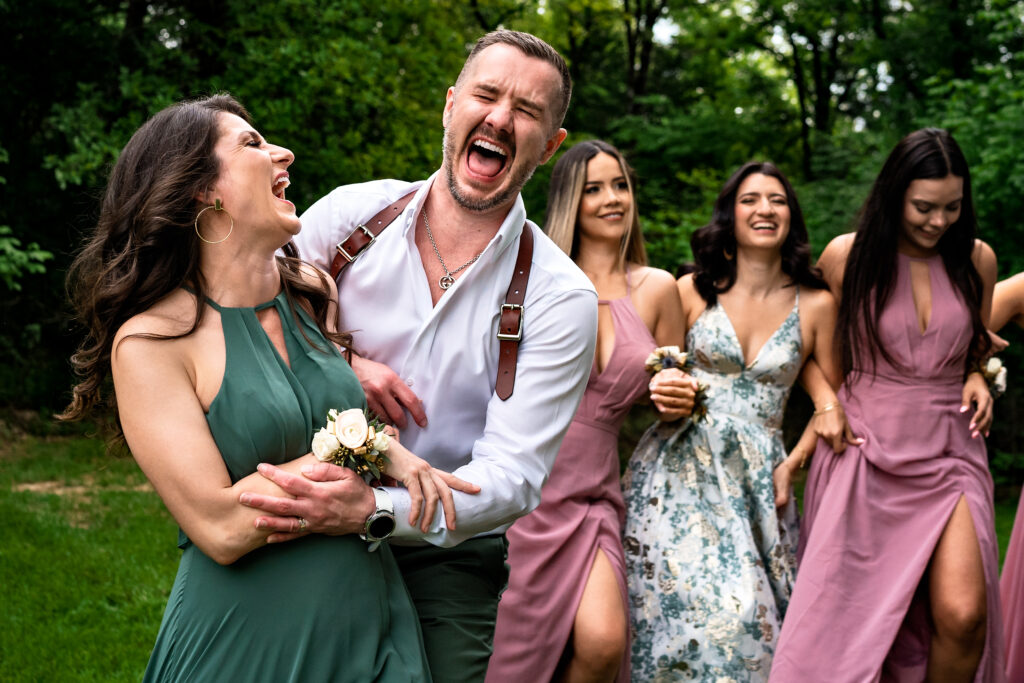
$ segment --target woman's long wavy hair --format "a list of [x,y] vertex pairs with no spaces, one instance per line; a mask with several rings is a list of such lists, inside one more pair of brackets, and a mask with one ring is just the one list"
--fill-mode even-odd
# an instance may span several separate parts
[[727,180],[715,202],[710,223],[695,231],[691,238],[691,246],[695,261],[693,275],[695,287],[708,306],[716,305],[718,295],[728,291],[735,283],[737,277],[735,223],[735,208],[739,187],[746,178],[754,173],[776,178],[784,187],[790,214],[789,232],[781,247],[782,270],[795,284],[816,289],[826,289],[827,285],[818,269],[811,265],[809,240],[802,212],[792,185],[781,171],[771,162],[752,162],[743,165]]
[[[175,290],[186,285],[196,294],[196,313],[190,328],[179,335],[142,334],[146,338],[177,339],[195,332],[204,315],[205,283],[199,268],[200,244],[193,224],[202,205],[196,200],[216,182],[220,167],[214,149],[220,135],[219,116],[223,113],[234,114],[249,122],[249,113],[230,95],[220,94],[201,99],[178,103],[159,112],[137,130],[122,151],[111,173],[101,204],[97,226],[74,261],[68,274],[68,293],[80,322],[86,327],[86,336],[70,360],[80,380],[73,388],[73,400],[59,418],[73,421],[87,416],[100,403],[109,376],[113,340],[120,327],[132,317],[147,310]],[[295,248],[290,242],[278,262],[284,289],[288,298],[304,306],[330,340],[348,346],[350,336],[326,332],[329,311],[337,318],[326,280],[321,276],[321,288],[307,282]],[[115,441],[123,438],[114,401],[109,402],[115,418]]]
[[560,157],[552,172],[544,231],[557,245],[575,261],[578,257],[579,241],[578,223],[579,209],[586,182],[587,166],[590,160],[602,153],[608,154],[617,160],[625,176],[632,201],[627,227],[620,243],[618,266],[624,268],[627,263],[647,266],[647,257],[636,206],[636,184],[635,173],[620,152],[611,144],[598,140],[578,142]]
[[898,364],[882,343],[878,328],[878,319],[893,291],[896,279],[898,246],[903,224],[905,196],[911,182],[918,179],[940,179],[952,175],[963,179],[963,195],[959,219],[946,230],[937,247],[948,275],[969,309],[973,333],[973,341],[965,370],[988,350],[990,343],[980,315],[983,285],[972,259],[975,243],[976,223],[968,164],[959,146],[948,131],[927,127],[909,134],[898,143],[886,160],[858,216],[856,235],[845,266],[837,325],[837,336],[840,342],[844,375],[867,369],[854,366],[857,359],[869,358],[873,373],[875,360],[879,355],[891,364]]

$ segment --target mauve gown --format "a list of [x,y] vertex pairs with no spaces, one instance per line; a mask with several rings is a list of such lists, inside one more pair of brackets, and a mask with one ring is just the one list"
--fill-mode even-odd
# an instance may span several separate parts
[[1004,613],[1004,622],[1006,642],[1007,680],[1011,682],[1024,681],[1024,492],[1020,500],[1010,542],[1004,562],[1001,584],[1002,606]]
[[[599,373],[595,363],[578,410],[565,437],[538,508],[516,521],[508,531],[510,582],[500,599],[493,653],[487,673],[487,683],[528,683],[551,681],[572,631],[576,612],[598,548],[604,552],[614,570],[624,611],[628,602],[621,532],[625,511],[619,476],[618,432],[630,408],[645,393],[650,378],[644,368],[645,359],[657,344],[627,295],[620,299],[598,302],[609,306],[615,332],[614,346],[606,367]],[[627,644],[617,681],[629,681],[629,649]]]
[[899,366],[877,357],[874,370],[861,358],[856,365],[864,370],[842,386],[839,396],[854,433],[867,441],[837,456],[819,439],[806,484],[796,581],[773,664],[770,680],[780,683],[861,683],[873,681],[919,682],[924,680],[930,639],[927,590],[917,591],[934,550],[958,499],[966,497],[979,542],[987,595],[987,638],[975,681],[987,683],[1005,682],[996,536],[994,529],[993,487],[983,438],[970,439],[971,411],[960,413],[965,359],[973,333],[966,304],[948,278],[940,256],[928,258],[933,309],[926,331],[921,334],[911,288],[910,258],[900,253],[895,287],[878,322],[881,340]]

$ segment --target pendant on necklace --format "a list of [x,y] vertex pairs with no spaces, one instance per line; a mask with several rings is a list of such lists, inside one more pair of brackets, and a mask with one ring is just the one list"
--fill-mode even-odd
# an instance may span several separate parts
[[439,286],[442,290],[447,290],[455,283],[455,279],[449,274],[446,274],[440,278],[438,282]]

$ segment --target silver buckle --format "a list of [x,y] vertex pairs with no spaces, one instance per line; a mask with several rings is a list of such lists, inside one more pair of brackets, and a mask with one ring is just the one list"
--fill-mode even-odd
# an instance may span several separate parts
[[[499,312],[499,330],[496,337],[501,341],[513,341],[517,342],[521,341],[522,337],[524,314],[524,306],[517,304],[502,303]],[[519,310],[519,325],[516,334],[506,334],[501,332],[501,314],[506,310]]]
[[[375,241],[376,237],[365,225],[359,224],[346,239],[336,245],[337,251],[350,263],[352,262]],[[364,245],[361,249],[354,254],[349,254],[342,245],[346,241],[354,234],[356,230],[362,230],[364,234],[370,238],[370,241]]]

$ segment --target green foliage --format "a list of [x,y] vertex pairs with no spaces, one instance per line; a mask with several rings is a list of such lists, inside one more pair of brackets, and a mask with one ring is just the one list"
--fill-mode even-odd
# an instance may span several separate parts
[[20,279],[26,274],[39,274],[45,272],[44,262],[53,256],[50,252],[40,249],[37,243],[33,242],[22,248],[22,241],[14,237],[12,229],[5,225],[0,225],[0,278],[9,290],[20,291],[21,287]]
[[[40,274],[45,272],[44,262],[52,258],[53,254],[40,248],[35,241],[22,248],[22,241],[13,236],[13,230],[8,225],[0,225],[0,278],[9,291],[20,291],[22,287],[20,281],[23,275],[30,274]],[[6,149],[0,148],[0,163],[6,163],[10,160]],[[6,178],[0,177],[0,185],[6,184]]]
[[[10,295],[1,305],[0,349],[10,361],[0,371],[0,402],[59,408],[71,383],[67,361],[75,336],[66,317],[62,278],[78,243],[94,222],[106,173],[129,136],[146,118],[173,101],[220,91],[232,92],[249,108],[261,133],[296,153],[289,195],[302,210],[336,185],[380,177],[423,178],[440,164],[441,111],[470,43],[497,26],[529,31],[547,40],[566,56],[575,84],[567,144],[596,136],[619,146],[637,170],[639,206],[651,262],[671,271],[690,259],[689,235],[709,220],[714,196],[729,173],[748,159],[771,159],[789,175],[798,191],[815,252],[852,225],[856,212],[892,144],[915,126],[939,125],[951,127],[971,161],[981,233],[997,250],[1002,275],[1024,269],[1024,229],[1014,218],[1024,211],[1022,80],[1024,4],[1017,0],[910,3],[807,0],[702,1],[624,0],[291,0],[270,4],[250,0],[146,2],[142,0],[41,0],[31,3],[0,2],[0,37],[10,53],[0,69],[9,96],[0,103],[0,146],[10,154],[8,183],[0,185],[0,274]],[[523,193],[529,215],[542,223],[550,165],[540,168]],[[1002,452],[1019,452],[1012,429],[997,425],[993,445]],[[32,296],[16,288],[32,281]]]

